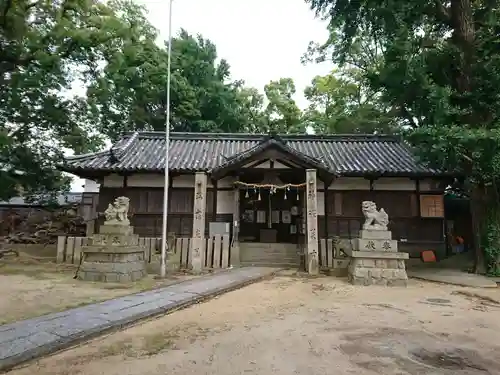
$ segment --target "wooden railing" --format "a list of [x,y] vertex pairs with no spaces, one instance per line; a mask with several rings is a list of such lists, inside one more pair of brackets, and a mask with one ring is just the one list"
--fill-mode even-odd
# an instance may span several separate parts
[[[230,243],[229,236],[215,236],[207,238],[204,244],[203,259],[202,263],[205,268],[228,268],[230,265]],[[82,257],[82,248],[89,244],[89,237],[81,237],[59,236],[57,246],[57,263],[80,264]],[[189,269],[191,261],[190,247],[191,247],[192,238],[188,237],[177,237],[171,250],[175,254],[174,259],[179,263],[179,267],[183,269]],[[140,237],[139,244],[144,248],[145,254],[145,260],[149,263],[158,261],[154,254],[160,253],[161,245],[161,238],[157,237]]]

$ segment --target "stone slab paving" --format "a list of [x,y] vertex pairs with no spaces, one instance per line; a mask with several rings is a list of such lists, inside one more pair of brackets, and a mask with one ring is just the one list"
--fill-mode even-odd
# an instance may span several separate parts
[[278,269],[259,267],[248,267],[235,269],[190,280],[158,289],[118,298],[95,304],[85,306],[0,326],[0,372],[6,371],[22,363],[57,351],[77,344],[113,329],[118,329],[142,319],[168,313],[174,310],[191,305],[202,300],[246,285],[260,280],[275,273]]
[[497,283],[493,279],[484,276],[451,269],[444,269],[433,267],[428,268],[414,268],[407,271],[408,276],[414,278],[435,282],[444,283],[466,287],[485,288],[497,288]]

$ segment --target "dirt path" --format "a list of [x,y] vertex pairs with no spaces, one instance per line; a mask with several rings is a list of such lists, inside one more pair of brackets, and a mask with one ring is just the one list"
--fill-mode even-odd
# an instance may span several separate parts
[[305,374],[464,375],[500,374],[500,345],[498,341],[500,305],[493,301],[500,298],[500,290],[489,291],[489,298],[483,300],[472,293],[456,293],[464,288],[412,281],[408,288],[353,287],[338,279],[332,278],[304,279],[286,276],[281,276],[222,296],[216,299],[109,336],[86,345],[48,358],[24,368],[13,371],[12,375],[77,375],[164,375],[213,374],[222,375],[247,374]]

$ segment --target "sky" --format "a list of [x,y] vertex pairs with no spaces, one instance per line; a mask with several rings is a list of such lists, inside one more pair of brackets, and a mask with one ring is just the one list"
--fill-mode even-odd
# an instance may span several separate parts
[[[327,39],[326,23],[316,17],[304,0],[173,0],[172,27],[174,36],[182,28],[193,34],[200,33],[215,44],[220,58],[226,59],[231,67],[232,79],[244,79],[247,85],[255,87],[262,91],[268,82],[283,77],[292,77],[297,85],[297,102],[302,107],[308,105],[301,93],[317,74],[327,74],[332,67],[327,64],[320,65],[314,64],[302,66],[300,59],[311,40],[321,42]],[[149,12],[149,19],[154,26],[160,30],[160,34],[163,39],[168,40],[168,22],[169,0],[137,0],[137,2],[146,6]]]
[[[219,57],[226,59],[231,68],[231,79],[236,80],[243,79],[247,86],[255,87],[262,92],[265,85],[271,81],[284,77],[293,78],[297,89],[296,102],[302,109],[308,105],[303,95],[304,90],[315,76],[327,74],[333,67],[327,63],[302,65],[300,61],[310,41],[324,42],[328,36],[325,22],[317,19],[304,0],[173,0],[172,29],[174,35],[182,28],[193,34],[201,33],[204,38],[209,39],[216,45]],[[147,8],[149,21],[160,31],[160,38],[168,40],[169,0],[135,0]],[[72,185],[73,191],[82,191],[83,181],[78,179]]]

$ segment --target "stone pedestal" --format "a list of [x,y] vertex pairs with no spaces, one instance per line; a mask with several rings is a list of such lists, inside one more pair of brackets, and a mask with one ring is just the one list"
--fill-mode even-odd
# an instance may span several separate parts
[[89,245],[82,248],[83,260],[77,275],[78,279],[88,281],[115,282],[131,282],[139,280],[146,276],[145,249],[139,245],[139,236],[134,234],[131,225],[117,224],[106,224],[101,226],[100,233],[92,236],[89,240]]
[[398,252],[398,244],[396,240],[392,240],[392,235],[390,231],[384,230],[360,230],[358,238],[353,241],[353,249],[349,254],[351,261],[348,268],[348,279],[351,284],[358,285],[375,285],[398,286],[406,286],[408,278],[406,273],[405,264],[405,260],[409,258],[409,254]]

